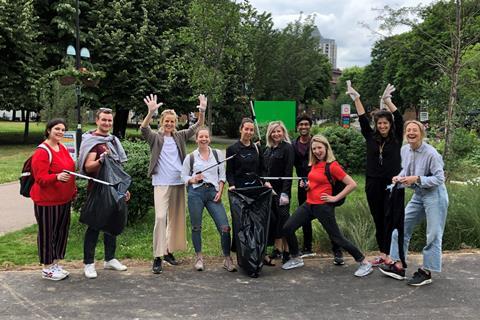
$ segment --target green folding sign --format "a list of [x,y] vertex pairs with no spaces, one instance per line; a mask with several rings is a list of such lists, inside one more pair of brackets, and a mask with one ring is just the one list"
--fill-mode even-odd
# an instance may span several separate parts
[[296,126],[295,124],[296,116],[296,101],[254,101],[254,106],[256,118],[259,124],[267,124],[272,121],[276,121],[280,120],[283,121],[288,131],[289,130],[294,130]]

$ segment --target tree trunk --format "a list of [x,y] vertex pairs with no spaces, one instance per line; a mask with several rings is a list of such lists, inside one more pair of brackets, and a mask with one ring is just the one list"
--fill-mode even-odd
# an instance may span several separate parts
[[116,111],[114,119],[113,132],[114,135],[121,139],[125,138],[126,131],[128,118],[129,114],[129,110],[127,109],[122,109]]
[[457,104],[458,94],[458,80],[460,68],[461,38],[461,0],[456,0],[456,29],[455,33],[452,37],[453,58],[453,62],[450,75],[451,79],[451,84],[447,112],[445,128],[445,146],[444,153],[443,157],[446,162],[451,159],[451,146],[453,130],[453,121],[455,113],[455,108]]
[[[26,114],[25,118],[25,122],[23,138],[23,142],[26,143],[28,138],[29,132],[30,113],[30,111],[29,110],[25,110],[25,114]],[[22,113],[23,115],[23,111],[22,109]]]

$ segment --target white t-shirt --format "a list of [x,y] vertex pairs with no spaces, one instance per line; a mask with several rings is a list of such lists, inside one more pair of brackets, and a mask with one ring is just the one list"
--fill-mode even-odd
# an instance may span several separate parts
[[176,143],[172,137],[168,137],[164,136],[164,142],[160,156],[157,163],[158,168],[157,172],[152,177],[152,185],[155,186],[181,185],[184,184],[181,178],[182,164]]

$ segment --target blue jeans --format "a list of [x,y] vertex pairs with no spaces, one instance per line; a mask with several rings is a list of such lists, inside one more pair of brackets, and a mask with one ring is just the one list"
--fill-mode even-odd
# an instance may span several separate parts
[[218,231],[220,233],[222,249],[224,256],[229,256],[231,243],[230,228],[225,209],[222,203],[213,201],[217,192],[213,186],[209,184],[204,184],[199,187],[194,189],[190,184],[188,187],[188,206],[192,230],[192,240],[196,254],[197,253],[201,252],[201,235],[203,210],[205,206],[215,223]]
[[[442,239],[447,215],[448,203],[449,202],[446,188],[443,183],[441,186],[427,189],[416,188],[412,198],[405,208],[404,235],[404,245],[405,259],[407,254],[409,243],[415,226],[426,218],[427,225],[426,236],[426,245],[423,249],[423,267],[428,270],[436,272],[441,272],[442,260]],[[392,234],[392,239],[390,253],[392,259],[397,261],[399,260],[398,247],[398,234],[396,229]]]

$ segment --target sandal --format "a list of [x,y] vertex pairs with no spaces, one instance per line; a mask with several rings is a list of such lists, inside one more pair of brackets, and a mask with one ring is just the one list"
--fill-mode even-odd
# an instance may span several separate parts
[[229,272],[236,272],[237,270],[231,258],[232,257],[227,257],[224,259],[224,263],[223,268]]
[[265,256],[263,260],[263,264],[267,266],[275,266],[275,263],[273,263],[273,259],[271,257],[267,256]]

